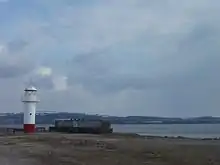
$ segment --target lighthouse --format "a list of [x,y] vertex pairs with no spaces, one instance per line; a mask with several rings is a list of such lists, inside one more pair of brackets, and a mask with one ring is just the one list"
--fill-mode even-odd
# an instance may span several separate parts
[[35,120],[36,106],[39,101],[37,98],[37,89],[35,87],[31,86],[24,89],[24,94],[22,102],[24,103],[24,120],[23,124],[24,132],[27,133],[34,133],[35,131]]

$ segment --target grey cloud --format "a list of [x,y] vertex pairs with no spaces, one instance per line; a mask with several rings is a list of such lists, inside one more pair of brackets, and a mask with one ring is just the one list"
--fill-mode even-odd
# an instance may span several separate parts
[[0,78],[6,78],[17,77],[22,76],[30,72],[28,71],[32,68],[29,66],[16,65],[4,64],[0,64]]
[[[206,25],[201,26],[199,24],[186,35],[178,38],[174,37],[170,40],[168,37],[167,39],[172,42],[166,42],[166,38],[155,38],[152,36],[145,41],[145,44],[141,43],[141,46],[135,45],[135,48],[132,44],[127,49],[132,52],[121,52],[127,55],[123,57],[123,62],[120,58],[120,53],[115,52],[110,49],[102,52],[103,53],[93,52],[87,54],[79,55],[74,58],[69,76],[72,77],[72,81],[80,82],[90,89],[98,90],[99,89],[106,91],[123,90],[127,88],[142,89],[147,89],[161,86],[166,88],[167,86],[175,84],[181,84],[182,79],[186,79],[188,75],[193,74],[194,77],[197,77],[196,69],[197,70],[207,64],[207,59],[215,61],[219,58],[215,58],[219,51],[218,45],[215,44],[216,40],[216,34],[219,34],[211,29],[213,28]],[[147,55],[148,51],[142,52],[138,52],[138,48],[143,49],[144,45],[146,46],[146,49],[154,47],[156,50]],[[175,51],[167,51],[167,49],[171,43],[176,43],[172,46]],[[159,44],[162,40],[162,47],[158,47],[158,51],[156,48],[158,42]],[[139,63],[143,65],[142,70],[138,64]],[[137,39],[135,44],[139,42]],[[145,58],[146,54],[149,58]],[[206,67],[206,71],[210,70]],[[150,45],[147,43],[151,41]],[[114,54],[118,54],[115,57]],[[159,55],[159,61],[157,58]],[[212,52],[212,54],[208,53]]]
[[33,70],[35,66],[35,64],[31,58],[28,58],[24,50],[27,45],[28,45],[27,42],[26,42],[22,40],[13,40],[2,46],[4,51],[0,52],[0,78],[7,78],[23,76],[27,74]]
[[7,46],[8,46],[9,53],[17,53],[23,50],[28,44],[29,43],[23,40],[16,40],[8,42]]

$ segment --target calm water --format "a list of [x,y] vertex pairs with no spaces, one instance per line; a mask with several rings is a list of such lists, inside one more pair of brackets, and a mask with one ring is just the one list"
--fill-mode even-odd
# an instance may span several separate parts
[[162,125],[164,124],[152,125],[132,125],[128,124],[126,125],[112,125],[114,132],[136,133],[143,135],[147,135],[166,136],[179,136],[195,138],[211,138],[220,137],[220,124],[178,124],[176,125],[172,124]]
[[[178,125],[173,124],[169,124],[163,125],[164,124],[150,125],[151,124],[143,125],[136,125],[128,124],[122,125],[112,124],[112,129],[113,127],[114,132],[127,133],[136,133],[141,135],[145,135],[164,136],[179,136],[197,138],[211,138],[220,137],[220,124],[176,124]],[[22,125],[18,126],[18,125],[14,126],[7,126],[7,127],[22,127]],[[48,125],[38,125],[41,126],[48,127]],[[1,127],[6,127],[5,125]]]

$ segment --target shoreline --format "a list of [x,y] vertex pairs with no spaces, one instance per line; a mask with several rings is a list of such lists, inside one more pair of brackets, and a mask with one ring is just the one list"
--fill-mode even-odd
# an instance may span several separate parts
[[152,139],[164,139],[173,140],[171,139],[176,140],[220,140],[220,137],[208,138],[201,138],[197,137],[193,138],[194,137],[177,136],[165,136],[149,135],[141,135],[137,133],[113,133],[110,135],[111,134],[107,134],[105,135],[112,137],[110,136],[116,137],[114,136],[119,137],[117,136],[121,137],[119,136],[124,137],[137,138]]

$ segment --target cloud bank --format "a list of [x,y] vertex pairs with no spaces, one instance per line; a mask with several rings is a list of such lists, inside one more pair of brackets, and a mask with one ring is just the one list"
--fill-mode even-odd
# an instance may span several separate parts
[[[63,111],[97,113],[113,115],[147,115],[170,116],[194,116],[207,115],[220,116],[219,110],[220,104],[218,100],[220,92],[218,72],[220,64],[220,48],[219,44],[220,32],[220,17],[220,3],[216,0],[211,1],[205,0],[186,1],[166,0],[140,0],[102,1],[98,0],[82,1],[71,1],[67,0],[61,1],[55,0],[46,2],[42,0],[36,1],[23,1],[18,3],[14,0],[0,4],[1,23],[0,32],[2,36],[0,50],[0,68],[1,90],[12,89],[17,92],[21,91],[26,81],[32,77],[36,85],[40,90],[41,103],[39,109]],[[13,104],[6,106],[5,102],[13,92],[8,92],[8,97],[0,94],[0,100],[5,111],[20,111],[18,99],[16,95],[13,99]],[[7,6],[13,13],[6,11]]]

